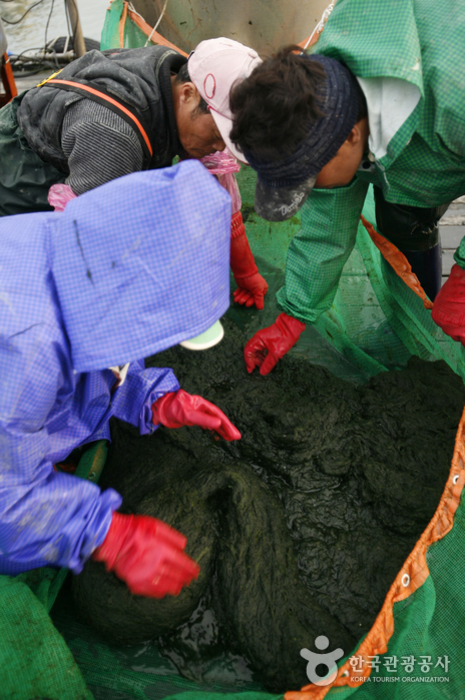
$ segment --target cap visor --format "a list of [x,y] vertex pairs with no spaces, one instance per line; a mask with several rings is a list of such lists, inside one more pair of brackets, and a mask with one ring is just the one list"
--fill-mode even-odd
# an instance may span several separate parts
[[221,341],[224,335],[224,329],[220,321],[217,321],[203,333],[193,338],[180,343],[181,346],[190,350],[205,350],[211,348]]
[[249,164],[244,154],[240,151],[237,148],[230,140],[229,135],[232,129],[233,123],[231,119],[217,112],[212,108],[210,112],[220,132],[222,138],[226,146],[236,159],[245,164]]
[[302,206],[306,200],[314,186],[317,176],[313,176],[300,185],[287,188],[269,188],[262,184],[258,178],[256,187],[254,209],[263,218],[269,221],[283,221],[288,219],[295,215]]

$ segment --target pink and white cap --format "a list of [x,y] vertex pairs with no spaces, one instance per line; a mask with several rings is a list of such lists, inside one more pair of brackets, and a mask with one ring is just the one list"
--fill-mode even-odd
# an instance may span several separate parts
[[247,164],[245,157],[232,143],[229,137],[232,127],[232,116],[229,105],[229,93],[234,84],[249,76],[253,69],[262,62],[256,51],[234,40],[222,37],[201,41],[188,58],[188,70],[190,78],[209,107],[216,124],[227,147],[236,158]]

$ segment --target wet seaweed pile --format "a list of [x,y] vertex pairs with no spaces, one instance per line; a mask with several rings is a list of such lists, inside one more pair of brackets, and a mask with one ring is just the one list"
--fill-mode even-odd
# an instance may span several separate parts
[[101,564],[88,562],[82,575],[75,579],[74,592],[80,614],[112,642],[127,644],[153,638],[184,675],[195,678],[208,661],[226,649],[246,657],[267,688],[278,692],[307,683],[301,648],[314,649],[315,637],[325,634],[333,647],[342,647],[346,653],[371,626],[400,567],[434,513],[448,475],[457,427],[465,401],[463,382],[443,362],[427,363],[413,357],[405,370],[380,374],[362,387],[356,387],[299,358],[286,357],[268,377],[246,373],[241,353],[246,335],[226,319],[226,337],[220,345],[204,353],[194,353],[178,347],[150,359],[149,365],[173,367],[182,387],[219,405],[242,433],[242,440],[230,444],[199,428],[159,429],[153,436],[140,437],[135,429],[116,420],[112,427],[114,441],[100,485],[114,487],[124,496],[123,511],[154,515],[188,536],[187,552],[202,566],[199,579],[177,597],[155,601],[129,595],[126,587]]

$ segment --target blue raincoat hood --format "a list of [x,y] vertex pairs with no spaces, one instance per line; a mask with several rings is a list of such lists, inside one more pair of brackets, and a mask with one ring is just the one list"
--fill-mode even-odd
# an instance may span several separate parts
[[231,199],[212,175],[197,161],[189,160],[170,168],[134,173],[92,190],[70,202],[63,213],[48,215],[51,268],[64,324],[70,342],[73,367],[76,372],[101,369],[149,356],[201,333],[223,315],[229,305],[229,264]]

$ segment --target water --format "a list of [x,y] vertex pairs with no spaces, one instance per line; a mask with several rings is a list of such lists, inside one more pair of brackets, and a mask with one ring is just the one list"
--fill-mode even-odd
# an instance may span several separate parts
[[[47,42],[58,36],[65,36],[71,33],[68,29],[65,11],[64,0],[43,0],[40,4],[33,8],[19,24],[9,25],[4,21],[3,25],[8,41],[8,49],[16,54],[29,49],[39,49],[44,45],[47,21],[50,15],[50,20],[47,32]],[[76,0],[80,16],[81,24],[84,36],[99,41],[105,18],[106,11],[109,5],[109,0]],[[38,0],[14,0],[10,2],[0,2],[0,17],[13,21],[19,19],[27,9],[33,6]]]
[[194,681],[181,678],[173,661],[160,653],[156,645],[149,642],[123,647],[110,645],[92,629],[85,624],[77,615],[71,591],[71,581],[69,575],[59,594],[50,614],[54,625],[62,635],[75,658],[86,681],[96,700],[118,699],[123,700],[146,699],[157,700],[188,690],[229,693],[242,691],[263,692],[263,688],[242,658],[230,653],[219,651],[217,656],[206,660],[202,668],[193,666],[192,671],[201,672],[201,680]]

